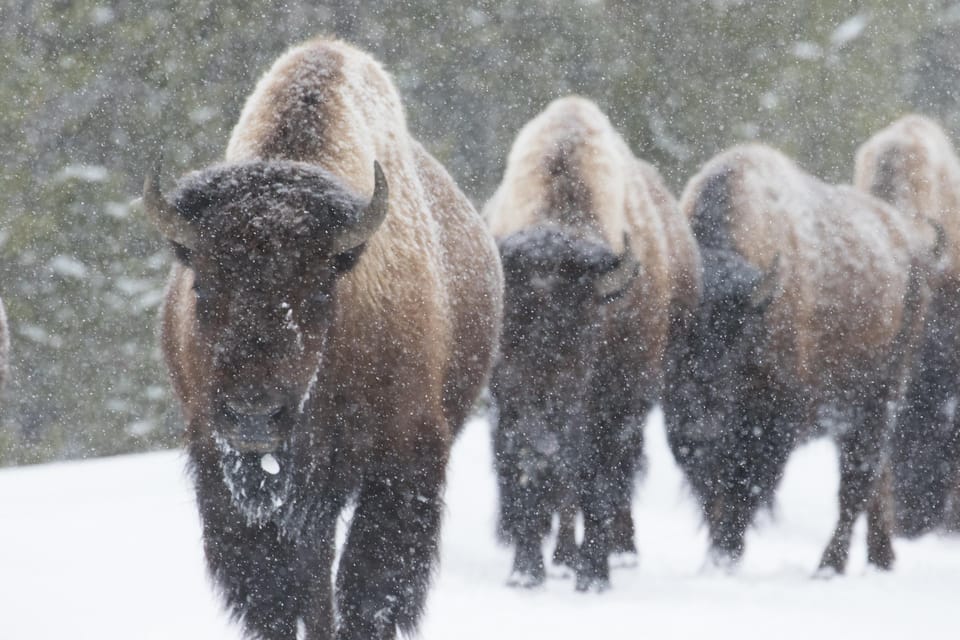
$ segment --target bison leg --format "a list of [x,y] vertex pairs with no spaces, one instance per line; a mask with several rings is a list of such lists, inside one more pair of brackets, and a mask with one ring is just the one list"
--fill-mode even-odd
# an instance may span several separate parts
[[[630,402],[635,399],[628,382],[617,372],[606,370],[595,381],[592,404],[595,422],[582,431],[582,438],[575,444],[579,457],[579,499],[584,518],[584,535],[580,550],[580,561],[577,568],[577,590],[604,590],[609,587],[610,555],[614,548],[614,529],[617,518],[629,511],[632,501],[634,476],[641,460],[643,439],[642,422],[649,406],[641,403],[631,407]],[[628,542],[632,545],[632,530]]]
[[609,587],[610,528],[616,513],[611,498],[603,489],[606,483],[595,477],[592,482],[593,486],[584,492],[583,508],[584,522],[584,535],[580,550],[580,558],[577,567],[576,590],[581,591],[603,591]]
[[549,497],[549,491],[542,473],[528,475],[522,474],[515,474],[523,477],[512,477],[505,479],[511,486],[501,493],[501,524],[504,534],[516,545],[512,572],[508,582],[512,586],[532,587],[543,583],[546,576],[542,552],[542,540],[549,530],[552,512]]
[[[379,467],[377,476],[366,478],[361,487],[337,577],[337,595],[340,624],[338,638],[346,640],[393,639],[398,630],[408,633],[413,631],[423,608],[432,568],[437,554],[442,507],[442,491],[446,454],[440,450],[417,453],[417,460],[406,463],[397,461]],[[422,468],[411,468],[412,464],[430,465]]]
[[632,514],[633,491],[635,478],[642,463],[643,439],[643,425],[647,412],[645,404],[644,409],[635,417],[629,420],[620,435],[620,456],[616,463],[617,471],[616,483],[619,488],[618,501],[611,534],[611,552],[620,556],[620,566],[635,566],[637,559],[637,548],[635,542],[635,529]]
[[886,569],[892,568],[895,557],[892,545],[891,534],[893,530],[892,485],[891,466],[888,459],[883,464],[867,509],[868,525],[867,541],[868,545],[868,561],[879,568]]
[[[820,571],[843,573],[848,559],[852,528],[858,516],[864,511],[869,501],[875,499],[879,488],[884,452],[887,445],[888,425],[885,407],[886,403],[881,397],[873,400],[866,408],[858,424],[853,424],[849,432],[843,435],[839,441],[840,457],[839,518],[833,535],[823,554],[820,564]],[[881,530],[890,523],[879,517],[873,520],[874,547],[879,549],[891,535],[890,529]]]
[[941,320],[928,325],[922,352],[908,386],[905,399],[892,436],[893,486],[895,505],[896,529],[900,534],[911,537],[926,533],[937,526],[943,518],[949,480],[945,471],[950,462],[945,457],[950,430],[949,402],[954,398],[957,381],[957,329],[944,326]]
[[499,492],[499,530],[501,537],[515,546],[513,567],[508,583],[512,586],[532,587],[543,583],[546,576],[541,547],[543,539],[550,530],[552,515],[555,507],[553,497],[557,489],[553,462],[535,449],[524,435],[522,422],[501,416],[494,439],[496,467]]
[[618,506],[612,527],[611,540],[611,551],[615,558],[614,567],[629,567],[636,566],[638,553],[635,541],[635,532],[630,503]]
[[556,565],[564,565],[572,569],[576,568],[578,553],[575,533],[576,517],[578,510],[575,494],[568,489],[564,489],[564,494],[558,512],[558,528],[557,543],[552,556],[552,562]]
[[209,570],[234,617],[241,619],[247,632],[254,637],[266,640],[292,640],[296,638],[297,622],[302,606],[303,584],[297,570],[296,554],[293,545],[280,536],[276,526],[271,523],[261,526],[247,526],[240,515],[221,502],[219,509],[207,509],[209,504],[200,496],[205,554]]

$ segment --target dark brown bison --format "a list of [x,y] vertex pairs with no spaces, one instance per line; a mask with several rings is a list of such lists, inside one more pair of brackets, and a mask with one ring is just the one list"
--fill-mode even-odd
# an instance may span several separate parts
[[694,321],[671,343],[664,408],[669,444],[700,502],[710,532],[710,557],[720,566],[736,563],[744,549],[744,533],[759,506],[770,503],[790,452],[821,423],[835,432],[840,452],[839,521],[819,564],[823,571],[844,571],[854,521],[865,509],[868,516],[868,558],[873,565],[888,569],[893,563],[888,491],[882,471],[887,456],[891,421],[889,406],[898,400],[920,331],[928,295],[924,274],[933,229],[920,233],[899,211],[851,187],[827,185],[803,171],[777,151],[758,145],[737,147],[711,160],[688,184],[680,201],[699,244],[702,264],[702,295]]
[[[275,63],[248,100],[230,140],[224,163],[185,176],[168,196],[161,195],[155,177],[148,178],[144,196],[147,209],[176,252],[163,315],[162,346],[188,426],[188,453],[195,481],[208,568],[231,609],[252,636],[293,640],[301,620],[308,638],[391,638],[416,627],[437,551],[445,468],[451,443],[485,381],[498,338],[502,283],[495,247],[483,223],[442,167],[408,134],[399,98],[389,77],[371,57],[341,42],[319,39],[290,50]],[[335,582],[335,604],[331,577],[337,519],[350,502],[355,506]]]
[[918,115],[910,115],[896,121],[863,144],[856,155],[855,185],[892,204],[920,225],[928,220],[939,226],[944,236],[943,256],[933,286],[933,295],[917,363],[893,437],[892,460],[896,531],[909,536],[919,535],[941,525],[960,530],[960,494],[956,493],[960,474],[960,415],[956,410],[960,395],[960,163],[944,131],[933,121]]
[[[512,581],[526,586],[540,584],[545,574],[541,545],[556,512],[561,516],[555,560],[575,567],[578,590],[605,588],[609,582],[609,556],[614,552],[635,552],[633,524],[630,512],[634,476],[641,457],[644,418],[662,390],[662,360],[672,319],[690,311],[695,300],[696,250],[689,227],[655,169],[635,158],[603,113],[589,100],[572,96],[556,101],[521,130],[510,154],[503,182],[484,210],[501,251],[506,282],[504,328],[500,355],[490,385],[498,410],[494,443],[500,498],[499,533],[516,548]],[[584,519],[583,541],[577,549],[572,522],[579,509]]]

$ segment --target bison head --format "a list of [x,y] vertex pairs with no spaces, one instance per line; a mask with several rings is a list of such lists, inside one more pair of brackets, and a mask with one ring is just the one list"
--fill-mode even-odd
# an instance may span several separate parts
[[501,356],[494,369],[491,388],[500,410],[501,431],[512,433],[522,440],[514,443],[514,448],[529,449],[536,457],[556,454],[563,428],[580,418],[591,368],[596,360],[606,307],[629,287],[637,272],[637,264],[628,247],[623,255],[617,256],[604,244],[570,237],[554,228],[537,228],[516,233],[500,242],[505,284],[504,323],[501,344]]
[[333,175],[316,165],[284,161],[258,161],[213,167],[185,176],[168,198],[160,193],[157,171],[145,181],[144,204],[149,215],[172,244],[177,257],[192,278],[193,296],[184,303],[191,319],[204,388],[198,390],[214,438],[237,454],[259,455],[280,450],[297,425],[324,359],[327,334],[338,313],[337,289],[340,278],[355,265],[367,241],[384,220],[387,210],[387,183],[379,164],[374,165],[375,183],[372,200],[364,202]]
[[667,363],[664,411],[670,448],[703,506],[712,539],[715,560],[736,560],[742,551],[744,533],[757,507],[770,498],[776,482],[782,447],[790,447],[789,441],[775,433],[776,426],[768,423],[773,393],[769,371],[767,309],[779,291],[778,259],[765,273],[732,251],[703,249],[703,293],[697,312],[681,334],[674,337]]

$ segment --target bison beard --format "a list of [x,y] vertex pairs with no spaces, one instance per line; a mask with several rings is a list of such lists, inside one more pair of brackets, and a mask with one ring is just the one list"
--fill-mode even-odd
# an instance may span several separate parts
[[[229,445],[223,438],[216,436],[215,438],[220,457],[220,467],[235,506],[245,517],[247,523],[251,525],[261,525],[272,520],[279,522],[284,530],[289,530],[289,526],[283,526],[289,519],[288,515],[279,516],[284,507],[291,504],[291,491],[294,484],[293,476],[295,472],[289,445],[285,444],[272,454],[267,454],[240,452]],[[265,455],[272,455],[279,466],[277,473],[269,473],[264,467],[263,459]]]

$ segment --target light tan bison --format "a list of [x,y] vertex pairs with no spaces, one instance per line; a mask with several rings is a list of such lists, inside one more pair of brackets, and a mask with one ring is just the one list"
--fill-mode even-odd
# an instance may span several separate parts
[[[446,172],[408,133],[400,100],[390,78],[370,56],[342,42],[318,39],[287,51],[258,83],[230,137],[225,162],[184,176],[169,195],[160,194],[156,177],[147,178],[144,197],[148,211],[177,252],[163,312],[163,349],[188,426],[188,448],[200,510],[207,564],[228,605],[252,636],[293,640],[302,621],[308,638],[388,639],[414,628],[422,609],[437,550],[445,469],[451,443],[485,381],[498,338],[502,283],[496,248],[481,220]],[[331,573],[337,519],[350,501],[356,506],[339,563],[334,597]]]
[[859,148],[856,158],[855,185],[892,204],[920,225],[930,222],[942,229],[943,245],[941,261],[933,288],[933,297],[917,362],[893,439],[892,458],[896,529],[906,535],[918,535],[941,525],[960,529],[960,508],[957,484],[960,479],[960,415],[956,410],[960,395],[960,162],[945,132],[933,120],[917,115],[908,115],[898,120],[872,137]]
[[679,206],[689,218],[700,249],[703,292],[695,319],[671,350],[664,410],[670,446],[699,500],[710,532],[710,557],[722,567],[737,562],[744,549],[744,534],[759,506],[771,502],[790,452],[821,423],[835,432],[840,452],[839,520],[819,565],[824,572],[843,572],[847,560],[853,523],[864,510],[868,517],[868,560],[877,567],[890,568],[894,560],[888,497],[883,472],[892,423],[888,406],[898,401],[919,335],[929,294],[926,285],[932,229],[922,233],[899,211],[851,187],[829,185],[804,172],[780,152],[761,145],[746,145],[724,152],[706,164],[688,183]]
[[[552,515],[559,511],[561,524],[554,560],[576,568],[578,589],[604,589],[609,583],[609,556],[614,552],[635,552],[630,508],[634,475],[642,453],[642,428],[647,411],[660,398],[663,376],[662,363],[671,327],[691,311],[696,299],[696,250],[689,227],[655,169],[636,158],[599,108],[584,98],[568,97],[555,101],[521,130],[510,153],[502,183],[484,210],[501,250],[506,284],[503,340],[491,384],[498,411],[494,442],[500,494],[500,535],[516,547],[512,581],[527,586],[542,583],[545,573],[540,545],[551,526]],[[584,515],[584,535],[578,550],[572,522],[578,510]]]

